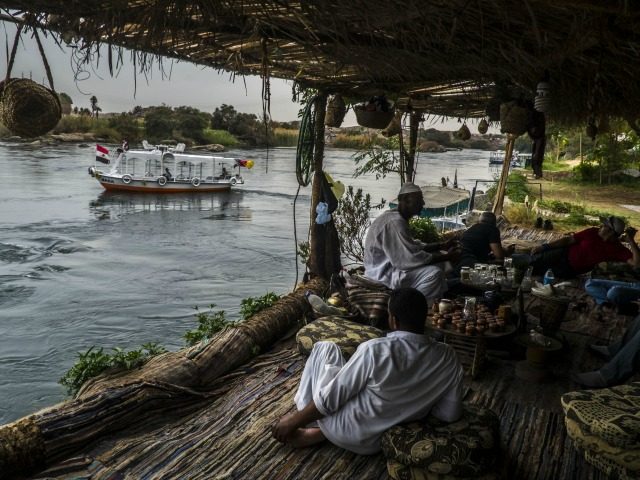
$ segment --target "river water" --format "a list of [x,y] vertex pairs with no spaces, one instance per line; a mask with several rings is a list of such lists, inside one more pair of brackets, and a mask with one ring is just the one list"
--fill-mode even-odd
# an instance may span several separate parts
[[[273,291],[283,295],[291,290],[296,279],[293,225],[293,203],[297,188],[294,149],[280,148],[267,151],[230,151],[224,155],[254,159],[256,167],[244,173],[246,184],[228,193],[184,195],[107,194],[86,170],[93,162],[95,147],[71,145],[40,147],[0,142],[0,359],[0,425],[67,398],[63,387],[56,382],[75,362],[77,353],[95,345],[108,350],[117,346],[131,350],[147,342],[159,342],[172,351],[184,346],[182,333],[195,327],[194,305],[202,309],[213,303],[227,312],[227,319],[237,319],[241,299]],[[420,155],[416,183],[438,183],[442,176],[453,178],[457,168],[459,184],[471,188],[474,179],[489,179],[495,174],[488,166],[488,152],[470,150]],[[397,176],[376,180],[374,176],[351,178],[353,170],[352,150],[326,150],[324,169],[346,184],[362,188],[376,200],[394,198],[400,184]],[[307,237],[311,187],[302,188],[297,203],[297,231],[299,241]]]

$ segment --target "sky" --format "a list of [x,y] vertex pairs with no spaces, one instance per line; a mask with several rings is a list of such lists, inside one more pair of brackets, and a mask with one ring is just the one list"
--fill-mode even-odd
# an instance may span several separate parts
[[[133,65],[128,50],[124,55],[124,64],[113,77],[109,74],[106,55],[101,56],[98,68],[86,64],[79,73],[73,66],[73,48],[65,47],[61,50],[49,36],[45,39],[41,33],[41,38],[52,73],[55,90],[69,95],[77,108],[90,107],[89,97],[95,95],[103,112],[129,112],[137,105],[144,107],[163,104],[170,106],[191,106],[210,113],[223,104],[232,105],[238,112],[262,115],[261,91],[263,86],[258,76],[237,77],[233,79],[230,73],[166,58],[163,63],[164,75],[156,65],[146,77],[139,72],[135,83]],[[11,77],[26,77],[47,84],[45,70],[34,39],[24,33],[16,55],[16,60]],[[292,82],[279,79],[271,79],[271,118],[276,121],[297,121],[300,105],[292,100]],[[433,127],[442,130],[457,130],[460,126],[456,119],[439,118],[430,118],[424,123],[425,128]],[[7,59],[6,50],[10,50],[15,34],[15,25],[1,21],[0,35],[8,39],[8,44],[1,54],[6,65]],[[342,126],[357,126],[354,113],[350,109]],[[474,122],[470,130],[475,131]]]

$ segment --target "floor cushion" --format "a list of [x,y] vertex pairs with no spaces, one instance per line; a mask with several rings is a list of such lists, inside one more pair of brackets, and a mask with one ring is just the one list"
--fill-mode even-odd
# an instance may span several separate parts
[[[587,451],[596,458],[601,458],[608,463],[613,462],[621,466],[624,465],[625,471],[635,471],[636,475],[640,469],[640,449],[629,450],[610,445],[606,441],[599,437],[591,434],[587,431],[578,423],[570,419],[565,417],[565,423],[569,437],[572,439],[576,447],[582,451]],[[601,465],[605,465],[604,461],[600,461]],[[610,466],[607,470],[611,470]]]
[[483,475],[475,475],[471,477],[461,477],[443,474],[439,474],[430,472],[421,467],[410,467],[394,460],[388,459],[387,462],[387,468],[390,478],[397,480],[494,480],[498,478],[495,473],[490,473]]
[[457,422],[447,423],[430,416],[423,420],[395,426],[383,434],[381,441],[382,450],[388,461],[388,470],[391,477],[400,479],[441,478],[433,475],[446,475],[456,478],[474,478],[491,473],[494,468],[499,449],[499,418],[490,410],[465,403],[462,416]]
[[384,336],[384,332],[374,327],[353,322],[337,316],[327,316],[309,323],[298,331],[296,338],[299,351],[304,355],[309,356],[314,344],[320,341],[329,341],[337,344],[346,358],[350,357],[355,351],[360,344],[371,339],[378,338]]
[[566,418],[577,423],[585,434],[596,436],[612,446],[628,450],[640,450],[640,382],[635,382],[630,384],[597,390],[587,390],[565,393],[561,398],[561,402]]

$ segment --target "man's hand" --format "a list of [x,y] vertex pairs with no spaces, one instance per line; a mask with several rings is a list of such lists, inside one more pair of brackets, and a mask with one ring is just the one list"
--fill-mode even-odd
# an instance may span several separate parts
[[279,419],[272,427],[272,435],[278,442],[285,443],[290,436],[298,429],[297,414],[293,413],[294,414],[288,414]]
[[635,242],[634,238],[637,232],[637,230],[630,226],[625,229],[624,236],[623,240],[630,242]]
[[455,238],[451,238],[442,243],[442,248],[447,251],[455,247],[459,247],[459,240]]
[[458,246],[453,246],[447,250],[447,259],[453,263],[457,263],[460,259],[462,251]]

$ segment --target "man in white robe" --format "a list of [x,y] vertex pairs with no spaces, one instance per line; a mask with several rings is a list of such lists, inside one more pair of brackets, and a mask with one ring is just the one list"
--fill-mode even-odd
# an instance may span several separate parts
[[[413,238],[409,229],[409,219],[420,213],[425,203],[420,188],[412,183],[404,183],[398,195],[398,209],[383,212],[371,225],[365,238],[364,247],[364,265],[366,277],[381,282],[389,288],[412,287],[418,289],[431,304],[442,296],[447,289],[445,273],[439,264],[449,260],[456,264],[461,250],[453,242],[426,244]],[[449,248],[446,254],[440,253],[439,250]]]
[[305,366],[295,400],[298,411],[283,417],[272,427],[272,434],[279,441],[297,447],[306,447],[328,439],[331,443],[359,454],[372,454],[380,451],[380,437],[388,429],[397,424],[422,418],[429,414],[445,421],[455,421],[460,417],[462,410],[462,388],[463,370],[451,346],[435,341],[424,335],[424,325],[428,307],[424,296],[414,288],[392,290],[389,302],[389,323],[392,330],[386,337],[370,340],[360,345],[349,361],[345,361],[338,346],[331,342],[317,342]]

